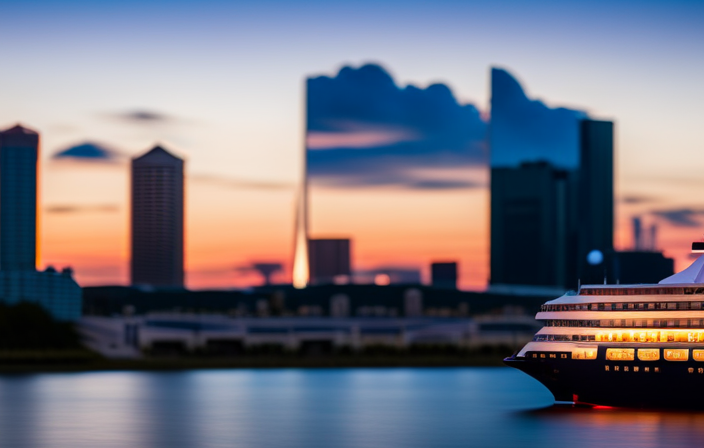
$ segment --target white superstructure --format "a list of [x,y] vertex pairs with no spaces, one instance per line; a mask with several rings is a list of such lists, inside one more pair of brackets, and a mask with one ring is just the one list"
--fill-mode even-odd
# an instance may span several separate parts
[[[543,305],[535,318],[545,325],[519,353],[519,357],[545,352],[564,357],[569,354],[572,359],[596,359],[598,347],[601,343],[610,343],[607,358],[620,356],[633,357],[637,347],[640,360],[656,354],[647,349],[657,349],[664,343],[678,343],[664,351],[663,357],[667,360],[686,360],[690,358],[689,344],[696,345],[691,354],[691,359],[704,361],[704,350],[700,349],[704,339],[704,255],[688,268],[655,284],[647,285],[588,285],[581,287],[578,293],[570,292]],[[618,342],[628,346],[628,351],[620,352]]]

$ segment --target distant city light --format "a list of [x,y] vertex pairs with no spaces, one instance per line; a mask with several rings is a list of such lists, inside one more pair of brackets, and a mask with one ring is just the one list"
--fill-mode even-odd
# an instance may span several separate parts
[[389,275],[385,274],[377,274],[375,277],[374,281],[375,285],[381,286],[385,286],[390,284],[391,282]]

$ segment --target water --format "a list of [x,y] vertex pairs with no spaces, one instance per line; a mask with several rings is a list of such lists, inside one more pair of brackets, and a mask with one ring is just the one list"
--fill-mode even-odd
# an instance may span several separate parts
[[0,447],[238,447],[348,448],[385,447],[565,447],[574,448],[611,446],[632,447],[699,446],[704,435],[704,413],[692,413],[552,408],[552,396],[540,384],[520,372],[506,368],[459,368],[455,369],[330,369],[221,370],[170,372],[113,372],[0,376]]

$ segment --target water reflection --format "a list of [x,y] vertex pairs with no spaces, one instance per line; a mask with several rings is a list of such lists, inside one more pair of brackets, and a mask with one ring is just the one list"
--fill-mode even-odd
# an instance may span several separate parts
[[533,424],[545,424],[548,429],[556,428],[579,435],[574,442],[575,447],[597,447],[605,444],[616,445],[624,448],[631,447],[699,446],[704,435],[704,412],[665,411],[655,410],[634,410],[614,408],[597,408],[562,406],[555,405],[547,408],[523,412],[518,414]]
[[587,448],[616,445],[626,447],[696,446],[704,434],[704,413],[665,412],[555,407],[548,391],[530,377],[508,368],[464,368],[460,369],[403,369],[237,370],[166,372],[120,372],[0,376],[0,447],[170,447],[291,447],[296,448],[333,447],[345,448],[378,447],[554,447]]

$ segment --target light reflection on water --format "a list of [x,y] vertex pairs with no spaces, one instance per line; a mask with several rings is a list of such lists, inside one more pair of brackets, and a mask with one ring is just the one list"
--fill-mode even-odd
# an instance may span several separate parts
[[462,368],[454,369],[358,369],[302,370],[294,369],[161,372],[113,372],[0,376],[0,447],[341,447],[555,447],[586,448],[607,446],[634,447],[697,446],[704,435],[704,413],[580,409],[552,406],[552,397],[540,384],[522,373],[506,368]]

